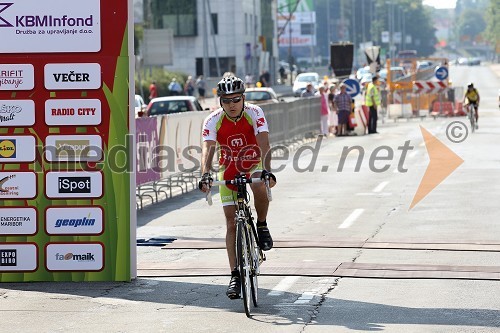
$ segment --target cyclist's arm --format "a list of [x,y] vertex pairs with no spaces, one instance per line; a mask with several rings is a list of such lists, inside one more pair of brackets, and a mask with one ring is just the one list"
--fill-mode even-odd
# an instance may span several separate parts
[[[261,132],[256,135],[257,143],[258,144],[261,151],[261,156],[263,167],[265,170],[270,171],[271,169],[271,155],[269,139],[269,133],[267,132]],[[275,183],[272,179],[269,185],[271,186],[269,187],[274,187]]]
[[212,168],[212,163],[216,148],[216,142],[211,140],[205,140],[207,141],[203,141],[202,151],[201,164],[201,174],[210,173]]

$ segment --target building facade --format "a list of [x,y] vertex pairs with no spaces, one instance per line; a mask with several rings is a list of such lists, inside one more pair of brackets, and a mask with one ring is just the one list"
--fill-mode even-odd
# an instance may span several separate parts
[[239,76],[250,74],[257,75],[263,70],[268,70],[273,74],[277,56],[276,37],[276,0],[251,0],[243,1],[221,0],[144,0],[144,22],[146,28],[157,29],[173,29],[174,35],[173,64],[165,67],[172,71],[183,72],[189,75],[206,75],[210,77],[218,77],[229,70]]

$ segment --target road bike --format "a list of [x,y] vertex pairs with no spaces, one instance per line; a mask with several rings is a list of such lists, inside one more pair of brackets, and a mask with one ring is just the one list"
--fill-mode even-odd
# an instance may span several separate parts
[[475,121],[476,123],[475,114],[475,109],[473,104],[472,103],[468,103],[466,107],[468,117],[470,121],[472,134],[473,133],[475,132],[476,126]]
[[[271,192],[269,186],[269,181],[258,178],[248,178],[244,175],[238,175],[232,180],[213,181],[212,186],[229,185],[235,185],[237,188],[236,209],[235,221],[236,225],[236,255],[237,267],[239,271],[242,289],[240,295],[242,295],[246,316],[251,317],[251,300],[254,307],[258,307],[258,276],[260,273],[260,264],[267,259],[258,244],[256,228],[249,203],[250,199],[249,193],[247,189],[247,184],[264,182],[266,187],[268,199],[272,200]],[[207,201],[210,206],[212,204],[211,191],[207,192]]]

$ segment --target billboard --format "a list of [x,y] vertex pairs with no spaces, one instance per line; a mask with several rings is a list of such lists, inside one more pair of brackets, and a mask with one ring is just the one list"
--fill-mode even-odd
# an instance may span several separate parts
[[0,175],[0,282],[55,281],[127,281],[135,276],[135,175],[128,169],[134,162],[129,134],[134,132],[134,113],[129,111],[133,97],[128,82],[133,82],[133,49],[132,0],[17,0],[0,3],[0,40],[9,42],[0,44]]
[[278,32],[279,38],[278,43],[279,47],[316,46],[316,15],[312,0],[304,0],[299,2],[290,0],[278,0],[278,18],[277,22],[278,26]]

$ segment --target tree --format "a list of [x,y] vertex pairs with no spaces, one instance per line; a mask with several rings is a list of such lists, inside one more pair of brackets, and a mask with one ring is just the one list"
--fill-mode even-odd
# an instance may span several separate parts
[[494,45],[498,45],[500,42],[500,0],[490,0],[490,3],[486,11],[486,26],[485,35],[486,39],[490,41]]
[[474,9],[465,9],[460,16],[457,23],[458,30],[459,36],[466,37],[470,40],[474,40],[477,36],[484,32],[486,25],[483,14],[480,10]]

